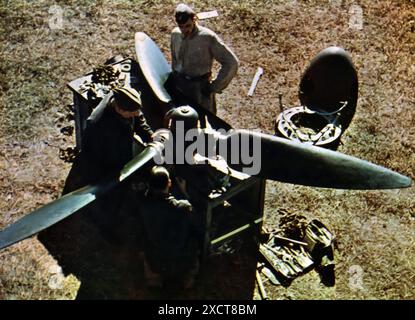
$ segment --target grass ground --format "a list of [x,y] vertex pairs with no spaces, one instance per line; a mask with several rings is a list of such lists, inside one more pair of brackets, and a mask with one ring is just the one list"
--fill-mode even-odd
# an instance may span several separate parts
[[[329,45],[340,45],[350,53],[359,75],[359,100],[356,114],[339,151],[382,165],[415,178],[415,1],[350,1],[346,0],[286,1],[212,1],[190,1],[198,11],[218,10],[220,16],[202,23],[217,32],[236,52],[240,60],[240,71],[226,91],[219,98],[219,115],[235,127],[257,129],[272,133],[278,109],[278,93],[282,92],[285,105],[298,105],[297,91],[300,77],[312,57]],[[116,54],[134,57],[134,32],[144,31],[156,41],[168,58],[169,54],[169,32],[175,26],[171,15],[178,1],[60,1],[58,8],[53,1],[0,1],[0,41],[1,45],[0,80],[0,229],[32,210],[58,197],[70,166],[59,159],[59,149],[74,145],[73,137],[61,135],[60,128],[72,124],[66,117],[72,98],[66,84]],[[285,209],[300,213],[310,219],[317,218],[325,223],[337,238],[336,263],[336,287],[324,288],[315,272],[310,273],[294,281],[289,288],[276,287],[265,283],[268,294],[273,299],[415,299],[415,222],[415,187],[403,190],[385,191],[337,191],[268,182],[265,206],[266,224],[274,227],[278,222],[278,210]],[[35,237],[0,252],[0,299],[73,299],[80,282],[73,276],[62,276],[55,261]],[[253,76],[260,65],[265,71],[252,98],[246,96]],[[253,288],[250,297],[259,299],[257,291]],[[360,7],[363,20],[357,19]]]

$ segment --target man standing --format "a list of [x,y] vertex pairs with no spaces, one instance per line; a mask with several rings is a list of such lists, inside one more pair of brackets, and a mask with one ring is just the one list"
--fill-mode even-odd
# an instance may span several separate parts
[[[238,66],[238,60],[236,56],[217,34],[208,28],[198,25],[195,12],[188,6],[184,4],[179,4],[175,11],[175,20],[179,26],[172,31],[171,38],[171,45],[172,67],[173,71],[166,85],[167,89],[173,92],[173,96],[179,96],[180,103],[195,103],[216,114],[216,108],[215,93],[221,93],[228,85],[237,72]],[[214,59],[222,65],[216,78],[212,82],[211,75],[211,71]]]

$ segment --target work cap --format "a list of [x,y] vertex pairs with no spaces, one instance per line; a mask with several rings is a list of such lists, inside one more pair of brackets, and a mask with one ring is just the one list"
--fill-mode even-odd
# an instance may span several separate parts
[[134,89],[130,87],[119,87],[113,89],[114,98],[118,102],[118,106],[122,109],[128,111],[135,111],[140,110],[142,105],[141,100],[141,93]]
[[175,14],[175,18],[177,23],[179,24],[183,24],[187,22],[189,18],[193,18],[195,15],[195,14],[194,10],[185,4],[181,3],[176,7]]
[[164,190],[168,185],[168,182],[170,178],[170,176],[168,171],[165,167],[161,166],[154,166],[151,171],[151,173],[149,181],[150,186],[153,190],[160,191]]

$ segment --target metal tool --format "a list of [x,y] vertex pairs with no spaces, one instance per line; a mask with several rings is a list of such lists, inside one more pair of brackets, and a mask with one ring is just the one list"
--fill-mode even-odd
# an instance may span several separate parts
[[257,270],[256,272],[256,278],[258,285],[261,296],[263,300],[268,300],[268,297],[265,289],[259,272]]
[[260,78],[260,77],[263,73],[263,69],[260,67],[258,67],[258,68],[255,75],[250,88],[248,92],[248,96],[252,96]]
[[201,12],[197,14],[197,18],[200,20],[203,20],[211,18],[218,17],[219,15],[217,11],[218,10],[211,10],[213,11]]

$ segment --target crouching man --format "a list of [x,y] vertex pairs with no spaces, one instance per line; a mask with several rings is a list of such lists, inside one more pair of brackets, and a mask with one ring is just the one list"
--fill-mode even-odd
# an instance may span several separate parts
[[186,200],[177,200],[170,194],[171,182],[169,173],[166,168],[159,166],[155,166],[151,171],[151,175],[149,181],[149,188],[140,206],[140,212],[144,228],[144,268],[147,285],[151,287],[162,287],[166,282],[175,283],[187,289],[192,287],[199,269],[200,237],[197,228],[196,215],[193,211],[192,205]]

